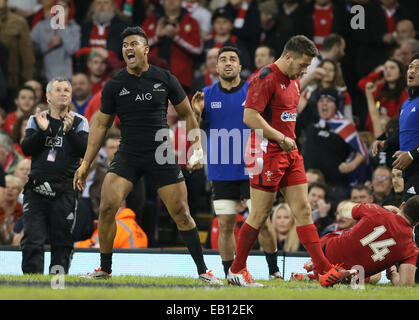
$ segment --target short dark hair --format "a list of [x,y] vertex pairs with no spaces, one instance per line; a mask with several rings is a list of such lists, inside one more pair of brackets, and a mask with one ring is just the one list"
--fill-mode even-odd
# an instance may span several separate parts
[[419,222],[419,195],[415,195],[408,199],[403,208],[402,207],[402,211],[406,217],[410,220],[411,223],[415,223]]
[[120,37],[122,42],[126,37],[133,35],[137,35],[141,37],[145,40],[145,41],[148,46],[148,38],[146,34],[142,28],[138,26],[132,26],[134,27],[129,27],[125,28]]
[[332,49],[335,45],[341,45],[341,42],[343,38],[341,35],[334,33],[332,33],[325,37],[325,38],[323,42],[322,47],[324,51],[328,51]]
[[409,64],[413,62],[414,60],[419,59],[419,54],[415,54],[411,59],[409,63]]
[[16,93],[16,96],[14,97],[18,98],[21,91],[26,90],[31,91],[34,95],[35,98],[36,96],[35,90],[31,87],[26,85],[24,85],[20,87]]
[[371,189],[365,185],[361,184],[356,184],[351,190],[351,194],[353,190],[364,191],[365,191],[369,194],[367,195],[372,195]]
[[313,182],[309,184],[308,189],[308,194],[311,190],[311,189],[315,188],[319,188],[324,190],[325,194],[326,197],[328,193],[328,188],[326,184],[319,182]]
[[257,48],[257,49],[260,48],[267,48],[269,52],[269,56],[271,57],[275,57],[276,59],[276,50],[273,48],[267,45],[263,44],[261,46],[260,44]]
[[312,40],[303,35],[297,35],[292,37],[286,42],[282,55],[283,56],[287,53],[291,53],[289,52],[295,53],[299,55],[306,55],[311,57],[315,57],[318,55],[318,51],[315,45]]
[[218,60],[221,54],[225,52],[235,52],[239,58],[240,60],[240,52],[237,47],[231,46],[223,46],[219,51],[217,56],[217,60]]

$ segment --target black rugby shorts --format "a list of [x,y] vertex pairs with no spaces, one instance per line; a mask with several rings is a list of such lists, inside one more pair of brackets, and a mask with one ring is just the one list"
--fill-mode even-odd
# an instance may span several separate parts
[[181,182],[185,180],[182,172],[177,162],[172,164],[158,164],[155,159],[155,156],[153,152],[145,153],[140,156],[129,155],[118,151],[115,155],[113,160],[110,165],[108,172],[111,172],[130,181],[135,185],[138,180],[144,175],[148,175],[151,179],[157,189],[164,186]]

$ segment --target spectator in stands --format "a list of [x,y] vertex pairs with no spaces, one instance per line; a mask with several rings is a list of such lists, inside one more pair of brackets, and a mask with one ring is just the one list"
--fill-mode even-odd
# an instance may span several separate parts
[[[250,61],[253,66],[254,52],[259,44],[261,31],[260,14],[258,7],[250,0],[229,0],[227,4],[224,7],[233,18],[233,24],[232,35],[237,36],[247,49],[250,56]],[[244,67],[243,59],[241,57],[242,65]]]
[[350,230],[355,225],[357,221],[353,219],[343,217],[342,215],[342,211],[343,207],[348,201],[349,200],[344,200],[340,202],[339,203],[335,212],[335,221],[324,229],[322,235],[320,236],[323,236],[331,232],[341,232]]
[[25,133],[26,126],[29,119],[30,115],[23,115],[19,117],[18,117],[13,127],[12,134],[12,136],[14,144],[14,150],[18,153],[24,158],[28,158],[28,157],[24,155],[21,147],[21,143],[23,140]]
[[289,252],[305,251],[304,246],[300,242],[296,230],[296,226],[295,221],[290,208],[287,203],[281,203],[274,209],[273,214],[271,219],[276,233],[277,239],[277,245],[278,251]]
[[[260,2],[258,6],[260,14],[261,34],[259,43],[276,49],[283,36],[279,30],[280,26],[282,25],[282,21],[279,20],[279,13],[278,4],[273,0],[267,0],[269,1]],[[282,52],[281,50],[277,52]]]
[[96,47],[100,47],[111,51],[122,60],[122,55],[120,47],[120,35],[125,28],[130,25],[119,16],[114,0],[94,0],[91,5],[87,14],[86,21],[81,27],[81,48]]
[[253,78],[257,76],[258,72],[265,66],[272,63],[276,60],[276,53],[274,49],[265,45],[261,45],[256,49],[254,62],[255,64],[256,70],[248,79],[249,83],[250,82],[254,79]]
[[398,169],[393,168],[392,171],[392,185],[394,194],[398,195],[402,195],[404,191],[404,186],[403,171]]
[[320,234],[325,227],[332,223],[334,218],[332,208],[337,206],[335,204],[333,205],[328,198],[328,185],[317,182],[313,182],[308,187],[308,200],[310,204],[312,211],[312,218],[314,222],[319,233]]
[[301,126],[306,129],[305,140],[303,143],[304,161],[306,169],[312,168],[321,170],[324,173],[327,183],[331,189],[330,195],[334,197],[335,203],[347,198],[349,194],[348,189],[348,175],[368,159],[367,150],[358,133],[355,127],[351,121],[343,117],[341,113],[337,111],[338,92],[332,88],[325,88],[320,91],[317,103],[317,109],[320,120],[313,124],[310,120],[305,123],[303,115]]
[[404,66],[398,61],[394,59],[388,59],[383,66],[372,72],[358,82],[359,88],[364,91],[366,95],[369,113],[365,126],[367,130],[374,133],[376,138],[380,136],[384,131],[386,122],[381,119],[383,115],[389,118],[398,117],[399,111],[402,104],[408,97],[406,82],[406,74]]
[[147,17],[142,26],[147,35],[150,50],[149,55],[163,58],[169,64],[171,73],[176,76],[181,84],[188,93],[192,90],[193,74],[193,61],[201,55],[202,51],[202,44],[198,22],[194,19],[182,5],[181,0],[164,0],[163,8],[158,7]]
[[4,105],[6,112],[10,112],[13,108],[13,99],[16,94],[16,90],[27,81],[33,79],[35,69],[34,68],[35,58],[33,52],[32,42],[30,39],[30,33],[28,25],[24,18],[10,11],[7,7],[7,0],[0,0],[0,20],[1,24],[0,33],[0,43],[1,43],[8,48],[7,69],[8,99]]
[[50,19],[46,19],[39,22],[31,31],[31,38],[35,46],[35,50],[39,51],[43,59],[43,70],[45,75],[46,81],[48,81],[55,77],[60,76],[71,79],[73,66],[73,56],[80,47],[80,40],[81,36],[80,31],[80,27],[74,20],[69,18],[70,14],[70,6],[71,0],[58,0],[56,3],[64,8],[64,28],[54,28]]
[[381,8],[382,10],[381,15],[385,17],[385,24],[387,29],[385,34],[383,36],[382,41],[389,45],[395,45],[397,37],[395,36],[397,31],[396,26],[401,19],[405,19],[410,16],[405,7],[399,5],[398,0],[380,0],[381,4]]
[[15,235],[13,231],[13,227],[16,220],[22,216],[23,212],[22,204],[17,201],[20,193],[23,189],[23,184],[20,178],[18,178],[12,175],[6,175],[5,180],[6,186],[4,200],[0,204],[0,244],[4,245],[8,245],[12,244],[13,239]]
[[[140,226],[137,223],[135,219],[135,212],[130,209],[125,207],[125,204],[122,205],[115,217],[117,230],[113,244],[113,248],[118,248],[129,249],[143,247],[148,247],[148,241],[147,236]],[[91,238],[87,240],[78,242],[75,245],[76,248],[99,248],[98,229],[97,231],[97,227]]]
[[120,134],[119,134],[115,132],[107,135],[105,139],[103,148],[104,154],[106,157],[104,160],[104,164],[106,168],[110,168],[109,167],[119,146],[120,142]]
[[36,106],[42,102],[44,96],[42,84],[38,81],[33,79],[34,80],[30,80],[24,83],[24,86],[28,86],[32,88],[35,92],[35,106]]
[[307,181],[308,185],[314,182],[323,183],[321,184],[326,184],[326,182],[324,176],[324,175],[320,170],[316,169],[307,169],[306,172]]
[[72,101],[79,114],[84,115],[84,112],[88,104],[93,97],[90,80],[87,74],[81,73],[77,73],[72,76],[71,84],[72,82]]
[[419,53],[419,40],[415,39],[407,39],[402,42],[400,46],[400,54],[402,61],[403,65],[407,68],[412,58],[415,54]]
[[213,47],[207,51],[205,65],[205,73],[194,80],[193,86],[193,93],[204,88],[206,86],[208,86],[212,84],[217,81],[218,81],[218,73],[216,67],[219,48],[215,47]]
[[352,67],[358,80],[366,75],[379,65],[383,64],[396,44],[393,34],[395,34],[395,27],[398,21],[410,18],[409,14],[403,6],[399,5],[397,0],[390,0],[372,1],[370,0],[362,6],[365,8],[365,29],[350,29],[351,35],[351,44],[356,52],[352,59],[356,63]]
[[386,198],[390,196],[392,192],[392,175],[391,171],[388,167],[382,166],[378,166],[374,171],[372,177],[372,186],[374,201],[377,204],[382,205]]
[[340,34],[332,33],[325,37],[323,43],[322,48],[319,52],[319,55],[313,59],[311,65],[308,67],[306,75],[304,75],[301,81],[301,88],[302,90],[310,83],[315,80],[323,77],[325,73],[323,69],[317,67],[323,59],[328,59],[334,61],[337,65],[341,59],[345,56],[346,42],[344,38]]
[[240,52],[241,61],[242,67],[242,76],[246,78],[250,73],[253,68],[253,64],[250,59],[250,55],[249,51],[244,42],[235,35],[232,34],[234,20],[230,13],[224,8],[219,8],[214,11],[212,18],[212,23],[214,34],[208,39],[204,43],[204,54],[214,47],[219,49],[225,46],[233,46],[238,48]]
[[25,116],[29,116],[34,113],[35,102],[36,96],[35,92],[32,88],[27,86],[22,86],[17,92],[16,97],[14,101],[17,110],[10,113],[6,116],[4,125],[3,129],[12,136],[13,133],[13,128],[16,121],[19,117]]
[[88,62],[87,64],[90,83],[91,87],[91,91],[93,95],[97,93],[102,90],[105,83],[110,78],[111,74],[108,70],[105,61],[102,56],[95,51],[92,51],[88,58]]
[[[21,160],[20,160],[17,165],[15,170],[14,175],[22,180],[23,186],[27,183],[29,179],[29,175],[31,167],[31,160],[26,158],[25,158]],[[23,204],[23,189],[19,195],[18,202],[22,204]]]
[[191,17],[197,20],[199,24],[200,34],[202,39],[205,40],[210,36],[212,27],[211,16],[211,12],[206,8],[201,5],[198,0],[184,0],[181,5],[190,13]]
[[351,191],[350,198],[351,201],[357,203],[373,203],[374,199],[370,188],[365,185],[359,184],[353,187]]
[[349,24],[347,20],[345,10],[340,1],[324,0],[316,0],[309,4],[305,19],[300,23],[307,24],[306,28],[307,36],[312,39],[318,49],[322,51],[324,39],[331,33],[336,33],[342,35],[346,35],[347,31],[346,29]]
[[14,144],[12,139],[9,134],[4,133],[0,133],[0,163],[3,168],[5,173],[10,174],[14,174],[14,172],[18,162],[23,158],[19,153],[14,150]]
[[22,181],[23,184],[26,184],[29,178],[29,175],[31,167],[31,160],[26,158],[19,161],[16,167],[14,175],[17,177],[19,177]]
[[304,90],[301,96],[298,107],[298,111],[300,114],[305,107],[311,108],[311,112],[313,115],[313,121],[317,121],[316,112],[315,110],[319,92],[324,88],[333,88],[337,90],[338,94],[337,109],[342,113],[344,117],[352,121],[353,117],[352,110],[352,101],[345,85],[341,70],[338,65],[334,60],[326,59],[322,59],[316,70],[322,69],[323,75],[317,78],[309,85]]
[[[264,44],[274,48],[277,53],[281,53],[287,40],[293,36],[299,34],[307,34],[306,27],[302,22],[305,18],[306,6],[305,2],[300,0],[284,0],[277,3],[277,14],[276,20],[278,23],[267,32],[264,27],[262,21],[262,33],[261,40],[263,40],[262,44]],[[258,10],[263,11],[268,9],[260,5]],[[264,39],[263,33],[265,33],[265,37]]]
[[403,43],[402,42],[408,39],[414,39],[416,35],[416,32],[415,27],[412,21],[407,19],[403,19],[405,20],[401,20],[396,24],[395,31],[396,32],[395,39],[396,41],[399,46]]
[[37,8],[37,10],[34,15],[30,26],[31,30],[34,28],[37,23],[45,19],[49,19],[51,16],[51,9],[55,0],[38,0],[39,4],[40,2],[40,7]]

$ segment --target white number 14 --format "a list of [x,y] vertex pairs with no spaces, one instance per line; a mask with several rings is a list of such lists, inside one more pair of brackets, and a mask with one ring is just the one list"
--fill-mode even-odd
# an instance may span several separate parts
[[375,227],[373,232],[368,235],[360,240],[361,244],[364,246],[369,246],[374,253],[371,257],[374,262],[384,260],[386,255],[391,251],[388,248],[388,247],[396,244],[395,239],[391,238],[384,240],[374,242],[377,238],[381,236],[386,230],[385,226],[382,225],[378,227]]

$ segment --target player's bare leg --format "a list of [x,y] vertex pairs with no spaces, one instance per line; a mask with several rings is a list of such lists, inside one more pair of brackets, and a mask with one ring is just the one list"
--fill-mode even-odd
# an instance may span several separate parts
[[234,259],[234,254],[236,246],[234,234],[234,230],[236,223],[236,214],[217,214],[219,229],[218,245],[220,254],[222,261],[230,261]]
[[162,187],[157,190],[159,195],[164,203],[170,215],[175,222],[180,233],[197,267],[199,278],[204,281],[211,284],[222,284],[222,281],[214,277],[211,272],[206,266],[204,261],[202,248],[197,228],[194,220],[190,214],[190,212],[187,200],[187,189],[184,181],[178,183],[167,185]]
[[121,205],[122,201],[126,199],[126,198],[133,188],[133,184],[128,180],[113,173],[107,173],[104,179],[101,192],[101,199],[99,211],[98,229],[99,237],[100,251],[103,253],[111,253],[113,248],[113,243],[116,233],[116,226],[115,217],[117,212]]
[[258,237],[260,229],[268,217],[273,205],[275,198],[275,192],[267,192],[250,187],[250,192],[252,204],[249,215],[241,229],[237,246],[236,257],[229,271],[228,278],[229,283],[241,286],[248,286],[252,287],[257,286],[262,286],[262,285],[255,283],[252,279],[246,268],[246,260]]
[[107,173],[102,184],[101,199],[99,210],[98,231],[101,259],[100,268],[84,276],[86,278],[97,278],[97,279],[110,277],[111,273],[112,258],[113,244],[116,233],[116,227],[115,216],[122,202],[126,198],[133,188],[133,184],[128,180],[113,173]]

